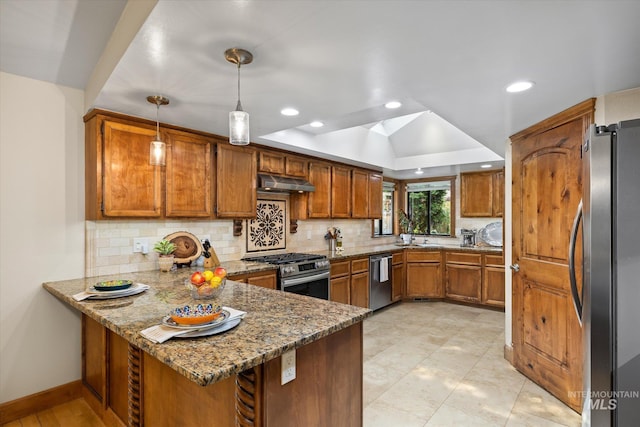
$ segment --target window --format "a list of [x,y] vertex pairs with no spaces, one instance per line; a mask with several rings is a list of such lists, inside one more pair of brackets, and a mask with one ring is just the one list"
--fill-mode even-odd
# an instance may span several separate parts
[[383,182],[382,205],[382,219],[375,219],[373,223],[374,231],[374,236],[393,235],[394,213],[394,202],[395,184],[388,182]]
[[433,181],[424,181],[407,183],[406,190],[407,212],[413,223],[412,234],[446,236],[453,236],[455,233],[455,211],[453,205],[455,199],[454,192],[453,178],[445,180],[440,179]]

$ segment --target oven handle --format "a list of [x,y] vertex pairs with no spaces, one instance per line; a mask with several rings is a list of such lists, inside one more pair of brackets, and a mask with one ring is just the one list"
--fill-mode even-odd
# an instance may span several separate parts
[[281,281],[282,289],[291,286],[311,282],[316,280],[325,279],[330,277],[330,271],[325,271],[325,272],[317,274],[302,277],[288,278],[283,278]]

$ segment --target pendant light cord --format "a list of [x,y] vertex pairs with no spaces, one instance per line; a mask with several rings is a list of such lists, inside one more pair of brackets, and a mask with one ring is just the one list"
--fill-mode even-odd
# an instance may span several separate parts
[[238,100],[236,108],[236,111],[243,111],[240,99],[240,69],[241,65],[239,61],[238,63],[238,79],[237,83],[238,95]]
[[156,140],[159,141],[160,141],[159,132],[159,109],[160,105],[159,103],[155,104],[157,105],[156,124],[157,124],[156,135]]

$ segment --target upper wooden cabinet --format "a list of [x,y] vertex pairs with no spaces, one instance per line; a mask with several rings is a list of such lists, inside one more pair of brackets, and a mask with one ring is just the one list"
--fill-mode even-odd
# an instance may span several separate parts
[[311,184],[315,186],[315,191],[308,193],[308,218],[331,218],[331,185],[332,169],[330,164],[322,162],[315,162],[313,161],[309,163],[309,180]]
[[297,156],[273,151],[261,150],[258,155],[258,170],[259,172],[302,178],[307,178],[308,172],[308,162],[305,158]]
[[461,217],[497,217],[502,216],[504,201],[504,169],[500,171],[461,173],[461,193],[460,197],[461,203]]
[[369,210],[368,214],[369,218],[378,219],[382,219],[382,199],[383,183],[383,179],[382,175],[378,174],[369,174]]
[[213,216],[212,186],[213,140],[201,136],[175,130],[166,130],[167,152],[166,164],[165,213],[166,217],[188,217],[192,218],[201,217],[205,218]]
[[332,166],[332,172],[331,195],[331,218],[349,218],[351,215],[351,169],[347,167],[337,166]]
[[351,192],[352,214],[352,218],[369,218],[369,173],[366,171],[354,169],[352,172],[352,188]]
[[257,201],[257,158],[255,150],[248,147],[234,146],[226,144],[218,144],[217,148],[216,163],[216,215],[221,218],[252,218],[256,217]]
[[162,180],[161,168],[149,165],[149,144],[156,136],[156,128],[128,120],[112,118],[97,114],[87,119],[85,131],[85,215],[87,220],[105,219],[119,217],[160,217],[162,213]]

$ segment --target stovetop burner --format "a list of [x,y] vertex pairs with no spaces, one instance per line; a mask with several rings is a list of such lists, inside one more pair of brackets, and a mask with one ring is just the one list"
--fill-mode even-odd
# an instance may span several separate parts
[[326,257],[319,255],[299,253],[287,253],[283,254],[279,254],[267,255],[252,257],[246,257],[242,259],[246,261],[263,262],[278,265],[285,264],[321,259]]

